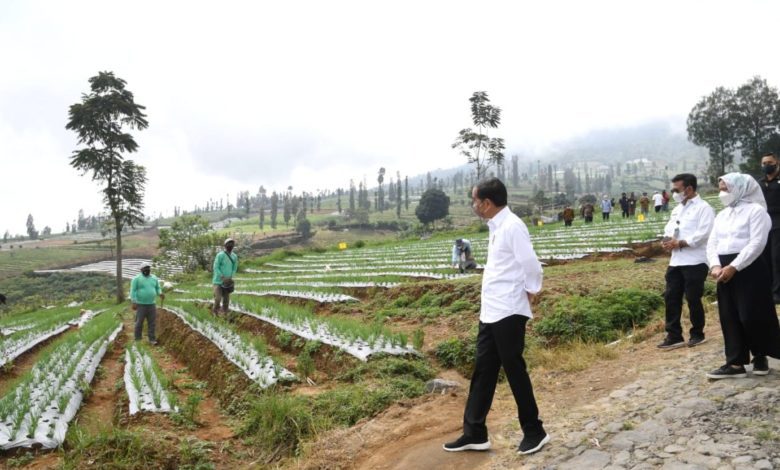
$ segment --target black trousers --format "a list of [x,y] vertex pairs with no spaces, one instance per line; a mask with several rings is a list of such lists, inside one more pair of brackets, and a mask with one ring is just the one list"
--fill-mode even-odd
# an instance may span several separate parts
[[624,218],[628,218],[630,217],[628,208],[624,208],[626,209],[622,209],[622,217]]
[[469,394],[464,415],[464,435],[482,440],[488,438],[486,419],[492,403],[501,366],[503,366],[518,408],[518,416],[524,435],[542,435],[544,431],[533,392],[532,386],[523,356],[526,323],[528,318],[521,315],[512,315],[495,323],[480,323],[476,351],[476,363],[470,386]]
[[567,227],[572,226],[572,220],[565,220],[564,223],[565,221],[565,226]]
[[666,321],[666,331],[669,338],[677,340],[683,340],[681,320],[683,295],[686,299],[689,309],[692,326],[690,330],[690,337],[704,338],[705,315],[702,300],[704,285],[708,272],[708,266],[703,264],[688,266],[669,266],[665,277],[666,281],[666,288],[664,293]]
[[[718,283],[718,303],[721,328],[724,336],[726,363],[730,365],[744,365],[749,363],[751,353],[755,356],[771,356],[780,359],[780,327],[770,289],[769,268],[760,256],[751,265],[736,273],[728,283]],[[727,266],[737,255],[720,255],[721,266]]]
[[774,229],[770,231],[768,240],[762,256],[771,273],[773,298],[777,302],[780,298],[780,229]]
[[605,221],[609,220],[610,213],[608,212],[602,212],[602,220]]

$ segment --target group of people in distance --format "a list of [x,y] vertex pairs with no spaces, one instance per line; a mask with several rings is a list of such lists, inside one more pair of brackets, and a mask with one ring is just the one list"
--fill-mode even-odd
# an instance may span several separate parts
[[[585,223],[591,223],[598,207],[601,211],[602,221],[609,221],[611,213],[619,206],[621,210],[623,218],[632,218],[636,213],[637,204],[639,207],[640,213],[645,217],[649,216],[651,206],[656,214],[664,211],[668,211],[671,195],[665,190],[660,192],[656,191],[650,198],[645,191],[638,199],[633,191],[629,194],[623,192],[620,199],[616,202],[606,194],[603,195],[601,201],[595,204],[587,201],[582,203],[580,207],[580,215],[583,219]],[[560,215],[560,220],[564,221],[565,226],[572,226],[575,216],[575,212],[571,205],[566,205]]]

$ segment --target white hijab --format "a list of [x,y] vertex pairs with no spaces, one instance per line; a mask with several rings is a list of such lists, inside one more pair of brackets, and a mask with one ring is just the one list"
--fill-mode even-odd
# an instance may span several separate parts
[[729,192],[734,196],[734,201],[728,206],[734,207],[743,202],[750,202],[758,204],[765,208],[767,207],[763,193],[757,181],[751,176],[737,172],[733,172],[722,176],[718,179],[725,182]]

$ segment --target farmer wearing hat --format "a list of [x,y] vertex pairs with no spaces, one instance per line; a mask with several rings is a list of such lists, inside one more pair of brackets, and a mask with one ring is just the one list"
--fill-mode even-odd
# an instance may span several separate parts
[[213,277],[212,281],[214,292],[214,301],[213,312],[215,315],[219,314],[219,307],[221,302],[223,314],[228,312],[229,302],[229,295],[233,292],[234,288],[233,277],[237,271],[238,267],[238,260],[237,256],[233,251],[236,242],[231,238],[227,238],[224,243],[224,250],[219,252],[215,258],[213,266]]
[[458,268],[462,274],[467,269],[475,269],[477,265],[472,252],[471,242],[469,240],[460,238],[455,240],[452,252],[452,258],[451,263],[454,268]]
[[133,310],[136,312],[135,327],[135,341],[142,339],[143,323],[146,318],[148,325],[148,336],[150,344],[157,345],[155,333],[156,319],[156,298],[158,294],[163,301],[165,296],[162,292],[158,278],[151,274],[151,265],[148,261],[141,264],[141,272],[131,280],[130,295]]

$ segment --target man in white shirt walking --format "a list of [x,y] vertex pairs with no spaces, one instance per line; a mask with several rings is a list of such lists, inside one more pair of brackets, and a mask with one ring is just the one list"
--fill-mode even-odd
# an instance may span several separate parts
[[526,323],[532,317],[531,300],[542,288],[542,269],[531,243],[527,226],[507,207],[507,189],[498,178],[491,178],[479,183],[472,191],[472,208],[476,215],[488,220],[489,234],[487,258],[482,281],[481,308],[475,365],[465,411],[463,435],[458,439],[443,446],[446,451],[487,450],[491,445],[485,423],[494,395],[500,368],[503,366],[518,408],[518,416],[524,436],[518,447],[518,454],[529,454],[539,451],[550,439],[544,430],[523,356]]
[[711,206],[697,195],[697,178],[693,174],[684,173],[676,176],[671,180],[673,184],[672,192],[676,205],[664,230],[663,248],[672,253],[666,276],[665,304],[666,312],[666,328],[667,336],[657,348],[669,350],[685,346],[681,324],[682,302],[685,295],[689,309],[691,322],[690,336],[687,346],[694,347],[704,342],[705,313],[701,299],[704,291],[704,285],[709,269],[707,262],[707,242],[713,226],[715,213]]

